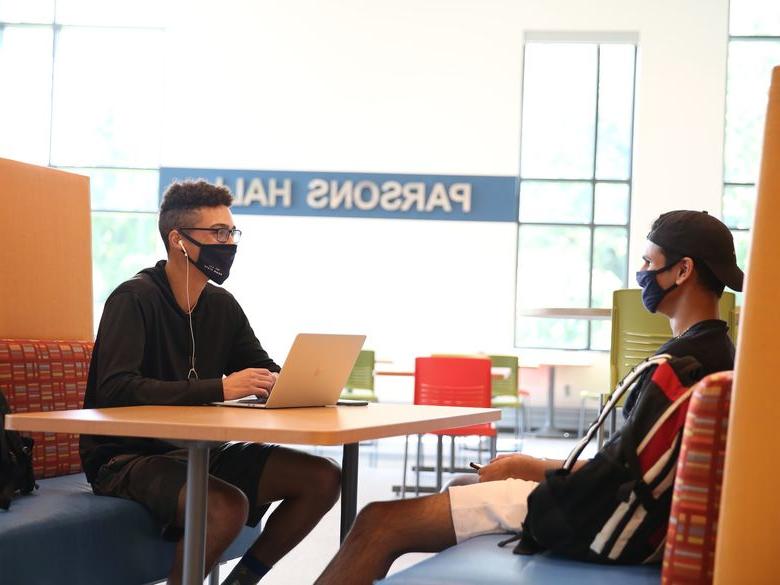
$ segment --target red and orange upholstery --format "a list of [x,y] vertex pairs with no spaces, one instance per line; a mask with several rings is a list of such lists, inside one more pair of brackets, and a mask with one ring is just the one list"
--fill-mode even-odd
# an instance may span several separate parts
[[697,384],[692,395],[687,415],[673,494],[673,499],[663,564],[662,581],[663,585],[702,585],[712,583],[720,499],[723,475],[733,372],[724,372],[708,376]]
[[[93,343],[86,341],[50,341],[7,339],[0,339],[0,390],[5,396],[13,413],[52,411],[82,408]],[[35,478],[40,479],[81,472],[78,444],[78,434],[30,433],[34,440],[33,461]]]

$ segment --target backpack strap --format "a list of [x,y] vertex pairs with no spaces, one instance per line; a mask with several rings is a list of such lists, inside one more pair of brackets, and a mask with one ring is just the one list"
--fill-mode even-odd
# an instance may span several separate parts
[[562,469],[570,471],[584,450],[622,398],[639,380],[645,371],[666,362],[673,357],[668,354],[660,354],[647,358],[632,368],[620,382],[611,394],[608,402],[601,410],[596,420],[592,422],[582,439],[579,440],[564,462]]

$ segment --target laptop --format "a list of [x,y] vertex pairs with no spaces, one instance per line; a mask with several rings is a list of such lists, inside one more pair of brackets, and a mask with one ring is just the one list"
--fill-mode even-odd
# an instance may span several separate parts
[[365,335],[309,334],[302,333],[297,335],[272,391],[267,399],[248,398],[211,403],[220,406],[269,409],[278,408],[312,407],[336,404],[360,352],[366,337]]

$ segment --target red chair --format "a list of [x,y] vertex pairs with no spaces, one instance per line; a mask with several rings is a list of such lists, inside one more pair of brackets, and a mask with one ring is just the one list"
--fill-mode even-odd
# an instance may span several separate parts
[[[414,405],[454,406],[490,408],[492,399],[491,368],[491,360],[486,355],[485,359],[453,357],[424,357],[416,358],[415,367],[415,382]],[[441,489],[442,477],[442,436],[468,436],[491,437],[491,457],[495,457],[497,432],[492,423],[484,423],[477,425],[436,431],[432,434],[438,435],[436,472],[437,476],[436,492]],[[415,493],[420,494],[419,478],[421,463],[421,435],[418,435]],[[405,446],[403,480],[401,488],[401,497],[405,496],[408,449],[408,435]]]

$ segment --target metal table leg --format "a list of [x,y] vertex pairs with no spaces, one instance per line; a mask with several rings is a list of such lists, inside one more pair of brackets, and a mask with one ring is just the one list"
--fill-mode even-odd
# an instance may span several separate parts
[[208,478],[209,447],[207,443],[189,443],[188,448],[188,459],[186,493],[183,569],[183,585],[202,585],[204,579]]
[[555,391],[555,366],[549,365],[550,369],[548,387],[547,414],[547,418],[544,426],[533,433],[535,436],[542,437],[556,438],[563,437],[568,437],[570,433],[557,428],[554,422],[555,399],[554,395]]
[[357,499],[358,467],[359,457],[359,443],[343,444],[342,473],[341,498],[341,518],[340,541],[343,542],[356,517]]

